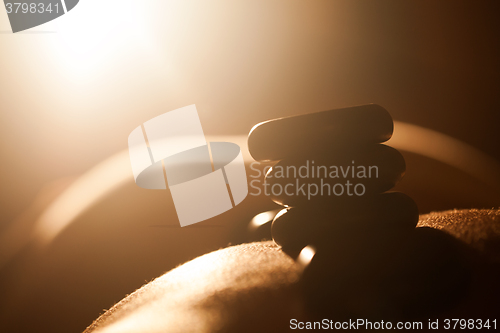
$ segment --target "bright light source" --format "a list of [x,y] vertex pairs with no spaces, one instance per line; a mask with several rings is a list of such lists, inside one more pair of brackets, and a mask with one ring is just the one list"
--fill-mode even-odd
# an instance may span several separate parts
[[131,0],[86,0],[81,2],[72,10],[55,20],[56,32],[54,42],[58,63],[66,65],[64,67],[73,71],[88,75],[90,69],[105,58],[119,59],[129,52],[129,48],[124,47],[133,43],[134,35]]
[[85,56],[97,48],[111,41],[117,37],[130,20],[131,0],[86,0],[80,2],[76,8],[57,20],[58,34],[66,45],[75,53]]

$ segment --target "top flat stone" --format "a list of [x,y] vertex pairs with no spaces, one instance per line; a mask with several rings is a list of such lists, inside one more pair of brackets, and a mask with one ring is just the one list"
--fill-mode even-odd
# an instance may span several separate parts
[[393,120],[389,113],[381,106],[374,104],[359,106],[332,110],[275,119],[257,124],[250,132],[248,139],[248,148],[253,158],[258,161],[270,161],[277,160],[318,149],[322,150],[326,146],[343,144],[348,145],[360,143],[379,143],[387,141],[393,134]]

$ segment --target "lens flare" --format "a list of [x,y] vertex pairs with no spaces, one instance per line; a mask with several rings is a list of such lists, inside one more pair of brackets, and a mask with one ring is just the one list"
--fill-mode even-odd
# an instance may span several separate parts
[[300,265],[304,267],[308,266],[311,261],[313,258],[316,252],[316,251],[313,247],[308,245],[302,249],[297,259],[297,261]]

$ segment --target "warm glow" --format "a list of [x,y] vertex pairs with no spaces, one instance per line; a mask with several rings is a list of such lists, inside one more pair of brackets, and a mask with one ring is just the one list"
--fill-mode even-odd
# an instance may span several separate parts
[[57,25],[58,35],[63,43],[75,53],[85,57],[89,55],[119,35],[130,21],[131,9],[131,0],[87,0],[81,2],[71,11],[57,20]]
[[287,208],[280,210],[276,215],[274,218],[275,219],[277,219],[286,213],[287,213],[288,209],[289,208]]
[[257,228],[267,223],[272,222],[272,221],[277,214],[279,212],[276,210],[271,210],[273,211],[269,211],[258,214],[251,220],[250,224],[250,228],[253,229]]
[[40,243],[44,244],[48,244],[77,217],[98,201],[127,182],[133,180],[130,170],[128,152],[122,151],[99,164],[80,177],[61,194],[46,210],[37,221],[35,227],[35,236]]
[[433,130],[412,124],[394,121],[394,132],[393,136],[386,144],[395,148],[428,157],[454,167],[484,182],[500,188],[500,166],[498,162],[484,153],[470,145],[452,137]]
[[273,168],[274,167],[270,167],[266,173],[265,172],[265,177],[266,177],[272,172]]
[[305,266],[309,265],[309,264],[313,258],[316,252],[316,250],[311,246],[305,246],[301,251],[297,259],[297,262],[301,265],[305,267]]
[[[81,176],[62,193],[44,212],[37,221],[35,225],[35,239],[42,244],[48,244],[62,231],[72,223],[76,217],[80,216],[84,212],[100,200],[127,183],[134,181],[131,169],[128,149],[116,154],[105,160]],[[211,142],[224,141],[233,142],[239,145],[242,149],[244,159],[248,160],[249,156],[248,150],[246,144],[246,136],[207,136],[207,140]]]

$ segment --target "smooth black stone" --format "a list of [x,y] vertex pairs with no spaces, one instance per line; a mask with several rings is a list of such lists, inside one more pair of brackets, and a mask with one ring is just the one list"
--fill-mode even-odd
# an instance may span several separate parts
[[258,161],[271,161],[278,160],[315,149],[319,147],[342,143],[346,145],[353,145],[357,143],[378,143],[386,141],[393,135],[393,120],[389,113],[381,106],[374,104],[367,105],[345,108],[276,119],[257,124],[251,131],[248,138],[248,148],[253,158]]
[[281,215],[272,222],[272,235],[275,242],[283,247],[286,252],[293,253],[307,245],[320,246],[343,241],[358,243],[366,242],[366,237],[376,237],[389,238],[398,237],[412,231],[417,225],[419,216],[418,208],[411,198],[401,192],[391,192],[368,197],[343,199],[327,204],[312,204],[305,206],[289,208],[287,213]]
[[382,144],[372,144],[352,149],[347,148],[334,150],[312,158],[298,155],[279,161],[266,176],[267,192],[273,201],[279,204],[291,206],[314,201],[323,201],[329,198],[333,200],[340,197],[359,196],[378,194],[390,190],[403,177],[406,167],[404,158],[396,149]]

